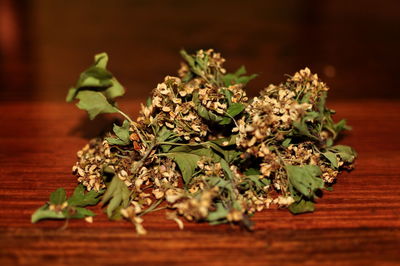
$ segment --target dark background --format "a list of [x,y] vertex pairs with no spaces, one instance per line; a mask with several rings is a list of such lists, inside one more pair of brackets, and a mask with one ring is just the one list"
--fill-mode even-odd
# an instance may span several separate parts
[[183,1],[171,0],[111,1],[107,0],[87,1],[60,1],[56,0],[24,1],[0,0],[0,101],[29,100],[63,101],[68,87],[74,84],[80,72],[92,63],[93,54],[104,51],[108,52],[111,58],[109,68],[127,88],[127,99],[143,98],[167,75],[174,75],[179,67],[180,58],[178,51],[182,48],[192,51],[199,48],[216,48],[227,60],[226,67],[231,71],[244,64],[250,73],[258,73],[259,77],[249,85],[249,94],[254,95],[269,83],[277,83],[284,80],[284,74],[291,74],[307,65],[331,86],[330,99],[379,98],[400,98],[398,73],[400,38],[400,1],[346,1],[342,0],[328,1],[315,0],[303,1],[214,1]]

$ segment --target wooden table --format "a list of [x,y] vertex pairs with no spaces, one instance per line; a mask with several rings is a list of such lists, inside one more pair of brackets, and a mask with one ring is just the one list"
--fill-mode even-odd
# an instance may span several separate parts
[[[186,264],[190,263],[283,265],[295,263],[310,264],[371,265],[400,264],[400,142],[399,137],[400,101],[369,101],[334,102],[329,105],[338,111],[337,118],[346,117],[354,129],[343,138],[341,143],[353,146],[359,154],[354,172],[341,174],[333,192],[328,192],[318,201],[317,210],[313,213],[294,216],[284,210],[269,210],[258,214],[253,218],[256,223],[255,232],[247,232],[227,225],[213,226],[185,223],[185,230],[180,231],[173,222],[166,220],[163,211],[146,216],[144,225],[149,232],[146,236],[136,236],[131,225],[126,222],[110,222],[98,207],[93,209],[99,214],[92,225],[80,220],[71,221],[68,228],[64,231],[58,230],[64,223],[60,221],[44,221],[33,225],[29,222],[31,213],[48,199],[49,193],[59,187],[65,187],[70,194],[76,184],[76,180],[70,172],[78,149],[86,143],[86,138],[97,134],[105,126],[111,123],[111,118],[89,122],[83,112],[77,110],[74,106],[59,102],[5,102],[0,107],[1,129],[0,136],[0,265],[15,264],[44,265],[89,263],[93,265],[104,264],[153,263]],[[133,114],[137,113],[138,101],[122,105]]]

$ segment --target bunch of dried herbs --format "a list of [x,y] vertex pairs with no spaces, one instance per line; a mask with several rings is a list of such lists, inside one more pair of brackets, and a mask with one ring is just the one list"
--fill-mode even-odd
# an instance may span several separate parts
[[341,131],[349,129],[344,119],[335,124],[332,118],[334,111],[325,106],[328,88],[320,79],[307,68],[299,71],[279,85],[271,85],[261,90],[259,96],[249,99],[245,90],[246,84],[257,75],[247,76],[243,66],[233,73],[227,73],[223,67],[224,59],[212,50],[201,50],[192,55],[182,50],[183,62],[177,76],[168,76],[155,88],[136,121],[120,110],[115,99],[124,94],[124,88],[107,69],[108,56],[104,53],[96,55],[94,64],[80,75],[75,87],[70,89],[67,96],[68,103],[78,99],[77,107],[87,111],[91,119],[102,113],[119,113],[124,120],[120,125],[115,124],[112,132],[103,138],[92,139],[77,155],[79,161],[72,167],[79,184],[72,196],[68,200],[63,188],[52,193],[49,201],[32,215],[32,222],[49,218],[60,219],[85,218],[90,222],[94,213],[83,207],[101,202],[109,219],[126,219],[134,224],[139,235],[147,233],[142,224],[143,214],[167,208],[166,218],[175,220],[182,229],[184,220],[214,224],[227,223],[238,224],[250,229],[252,225],[250,218],[255,212],[270,208],[287,208],[294,214],[313,211],[320,190],[330,190],[341,169],[352,169],[356,153],[351,147],[333,144]]

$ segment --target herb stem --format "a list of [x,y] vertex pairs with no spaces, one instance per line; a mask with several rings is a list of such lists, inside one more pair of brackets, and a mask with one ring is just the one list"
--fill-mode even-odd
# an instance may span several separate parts
[[168,145],[183,146],[188,146],[192,144],[189,144],[182,143],[166,142],[157,142],[157,144],[164,145]]
[[[154,203],[148,208],[138,215],[139,217],[146,214],[150,212],[160,210],[155,208],[158,207],[163,201],[163,199],[159,199],[158,201]],[[166,208],[165,206],[164,208]]]
[[143,165],[145,161],[151,153],[153,150],[157,145],[154,140],[151,145],[147,148],[146,152],[143,156],[137,163],[134,168],[133,170],[132,168],[132,174],[135,175],[140,169]]
[[139,130],[136,126],[134,121],[126,114],[122,111],[117,108],[116,109],[117,111],[128,120],[135,130],[144,146],[147,147],[147,144],[144,138]]

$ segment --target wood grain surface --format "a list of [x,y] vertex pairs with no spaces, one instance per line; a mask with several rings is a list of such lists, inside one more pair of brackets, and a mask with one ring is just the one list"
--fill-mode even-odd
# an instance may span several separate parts
[[[354,171],[340,175],[333,192],[327,192],[318,201],[316,212],[295,216],[284,210],[267,210],[254,216],[255,232],[247,232],[228,225],[214,226],[186,223],[183,231],[179,230],[174,222],[166,220],[164,211],[146,216],[144,224],[149,233],[145,236],[136,236],[132,227],[128,222],[109,222],[98,206],[92,209],[98,214],[91,225],[82,220],[72,220],[66,230],[60,230],[63,221],[44,221],[33,225],[29,222],[31,213],[47,200],[50,192],[63,186],[70,194],[77,183],[71,172],[77,150],[85,144],[88,138],[95,136],[111,124],[113,117],[107,116],[90,122],[84,113],[65,103],[39,102],[5,102],[0,107],[0,181],[0,265],[28,264],[33,265],[74,265],[86,263],[91,265],[108,264],[119,265],[136,264],[203,264],[278,265],[299,264],[314,265],[318,264],[337,265],[400,265],[400,143],[399,139],[400,101],[366,101],[332,102],[329,106],[337,110],[336,119],[346,117],[353,128],[340,142],[354,147],[359,154]],[[122,108],[133,115],[137,114],[139,101],[131,101],[122,103]]]

